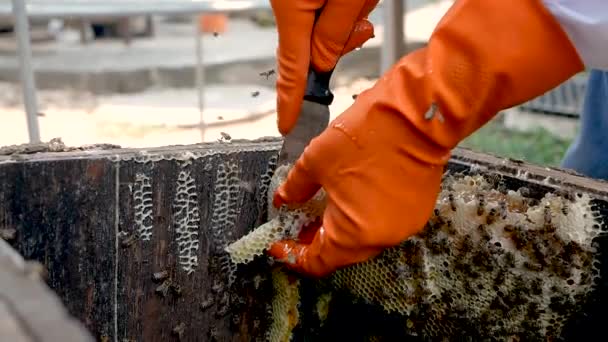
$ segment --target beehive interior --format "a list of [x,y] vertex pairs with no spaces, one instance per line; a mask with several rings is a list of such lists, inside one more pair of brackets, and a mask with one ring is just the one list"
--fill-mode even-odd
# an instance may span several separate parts
[[[328,278],[317,282],[331,292],[324,298],[331,298],[331,293],[347,293],[356,301],[381,308],[388,314],[401,316],[403,328],[410,335],[426,339],[467,337],[534,340],[559,336],[567,320],[577,311],[592,291],[599,273],[593,239],[604,232],[587,194],[548,193],[541,199],[530,197],[526,188],[510,190],[501,185],[499,180],[482,175],[448,174],[444,178],[434,214],[421,232],[398,246],[386,250],[376,258],[338,271]],[[325,194],[321,191],[302,208],[277,210],[272,207],[271,195],[287,174],[288,166],[281,166],[276,170],[268,190],[269,221],[226,248],[234,263],[243,264],[262,254],[272,242],[288,237],[296,237],[298,228],[322,216]],[[293,311],[294,301],[285,300],[285,293],[294,293],[294,284],[275,274],[275,301],[273,305],[273,319],[284,319],[281,313]],[[283,328],[269,333],[271,340],[285,340],[294,324],[280,324]],[[316,307],[321,321],[332,304],[320,297]],[[291,287],[281,289],[281,283]]]

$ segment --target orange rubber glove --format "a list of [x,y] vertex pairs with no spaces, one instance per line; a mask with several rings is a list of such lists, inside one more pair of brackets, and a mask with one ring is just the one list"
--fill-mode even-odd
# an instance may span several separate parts
[[275,194],[274,205],[304,203],[322,186],[328,195],[328,206],[312,241],[281,241],[270,247],[269,255],[281,260],[295,259],[295,263],[289,265],[292,269],[313,276],[324,276],[339,268],[365,260],[419,232],[430,217],[439,191],[443,171],[455,146],[502,110],[531,99],[558,85],[583,69],[582,61],[563,30],[539,0],[457,0],[438,25],[427,46],[404,57],[378,80],[373,87],[359,95],[353,105],[333,121],[325,131],[311,142]]
[[[312,66],[317,71],[322,73],[331,71],[337,63],[340,57],[360,46],[373,36],[373,25],[367,20],[367,16],[376,6],[379,0],[271,0],[271,4],[276,21],[279,42],[277,51],[278,75],[276,84],[277,96],[278,127],[281,134],[286,135],[292,130],[298,118],[305,91],[309,67]],[[323,11],[315,22],[315,17],[318,10]]]

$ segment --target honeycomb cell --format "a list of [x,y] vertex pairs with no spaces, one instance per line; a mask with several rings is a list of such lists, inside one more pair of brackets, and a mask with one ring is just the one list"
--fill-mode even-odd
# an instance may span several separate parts
[[267,335],[267,340],[271,342],[287,342],[291,340],[292,330],[297,325],[299,318],[298,306],[300,298],[299,295],[299,282],[297,279],[293,280],[285,273],[280,269],[274,269],[272,275],[274,294],[271,312],[271,325]]

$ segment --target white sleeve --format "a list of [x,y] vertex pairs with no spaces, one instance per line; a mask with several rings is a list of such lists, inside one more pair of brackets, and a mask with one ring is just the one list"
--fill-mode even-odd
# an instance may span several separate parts
[[545,6],[555,17],[569,37],[587,68],[608,70],[608,0],[542,0]]

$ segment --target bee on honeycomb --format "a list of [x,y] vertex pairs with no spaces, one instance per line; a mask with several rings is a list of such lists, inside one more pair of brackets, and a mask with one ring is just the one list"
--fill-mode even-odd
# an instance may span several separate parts
[[[544,340],[557,338],[570,317],[579,310],[594,287],[593,280],[596,276],[594,238],[603,233],[588,196],[565,197],[555,193],[548,193],[541,199],[530,198],[528,189],[499,191],[494,183],[480,175],[458,175],[445,176],[433,215],[419,234],[367,261],[338,270],[326,280],[334,291],[344,291],[365,302],[380,306],[388,313],[403,315],[409,331],[427,339],[454,338]],[[312,200],[301,207],[274,209],[271,197],[287,175],[290,166],[281,166],[277,170],[268,189],[269,221],[226,248],[235,263],[246,263],[264,252],[273,242],[287,238],[296,238],[299,229],[322,216],[325,204],[324,193],[321,189]]]

